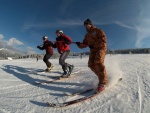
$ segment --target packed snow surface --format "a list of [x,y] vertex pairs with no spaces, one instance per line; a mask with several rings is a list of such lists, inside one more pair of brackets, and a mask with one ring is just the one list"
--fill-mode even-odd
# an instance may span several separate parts
[[[58,59],[50,59],[50,62],[54,65],[54,69],[52,73],[48,73],[36,72],[39,70],[44,70],[46,67],[41,58],[38,62],[36,59],[28,59],[6,60],[0,60],[0,113],[149,113],[150,109],[149,104],[150,106],[150,55],[146,54],[138,54],[136,55],[107,55],[105,59],[105,64],[109,81],[108,87],[105,91],[90,99],[76,104],[71,105],[67,107],[59,108],[55,108],[49,107],[44,103],[48,102],[59,103],[69,101],[84,95],[77,95],[73,97],[71,96],[66,96],[67,93],[71,93],[84,90],[90,88],[96,88],[98,83],[98,79],[96,75],[89,69],[87,65],[88,61],[88,56],[86,56],[81,59],[79,57],[75,58],[69,58],[65,61],[75,66],[74,71],[80,71],[72,75],[75,76],[70,78],[58,81],[51,83],[36,85],[35,81],[53,80],[52,76],[59,76],[62,72],[61,66],[59,64]],[[118,78],[122,78],[122,81],[118,82]]]

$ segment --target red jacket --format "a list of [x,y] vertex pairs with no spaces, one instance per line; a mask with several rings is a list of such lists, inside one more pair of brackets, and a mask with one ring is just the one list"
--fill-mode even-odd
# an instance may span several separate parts
[[53,54],[53,46],[52,48],[53,44],[51,41],[46,40],[43,45],[44,46],[39,49],[44,50],[45,49],[46,50],[46,54]]
[[[70,44],[71,42],[72,41],[70,37],[65,35],[66,34],[62,34],[62,35],[56,38],[56,40],[55,44],[54,44],[60,54],[68,50],[70,50],[69,42]],[[67,43],[67,44],[66,45],[66,43]]]

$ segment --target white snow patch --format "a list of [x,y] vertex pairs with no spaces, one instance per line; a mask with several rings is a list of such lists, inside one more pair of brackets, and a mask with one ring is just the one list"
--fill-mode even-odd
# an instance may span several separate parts
[[[51,63],[54,65],[54,69],[59,69],[59,72],[53,72],[49,74],[39,73],[41,74],[34,74],[30,72],[38,70],[44,70],[47,66],[43,63],[42,59],[37,62],[36,59],[15,59],[10,62],[9,60],[1,60],[0,63],[0,101],[0,113],[149,113],[150,109],[149,104],[150,106],[150,55],[146,54],[140,55],[107,55],[105,60],[105,64],[109,81],[108,87],[109,89],[98,95],[98,96],[86,101],[66,107],[62,108],[55,108],[47,107],[46,102],[52,102],[56,103],[60,102],[64,102],[75,98],[76,97],[65,96],[65,93],[70,93],[85,89],[92,87],[96,87],[98,80],[97,76],[89,69],[87,65],[88,61],[88,56],[81,59],[79,58],[70,58],[65,61],[71,64],[74,64],[75,68],[81,70],[76,77],[68,78],[70,79],[63,80],[48,84],[38,85],[32,84],[36,81],[51,80],[50,76],[58,76],[62,71],[61,67],[58,59],[50,59]],[[119,78],[122,78],[122,81],[116,84]]]
[[9,60],[13,60],[13,58],[9,57],[6,58]]

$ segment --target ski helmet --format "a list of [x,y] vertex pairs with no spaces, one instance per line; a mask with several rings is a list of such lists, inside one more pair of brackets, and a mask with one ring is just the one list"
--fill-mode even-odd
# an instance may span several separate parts
[[47,36],[43,36],[43,40],[48,39],[48,37]]
[[59,29],[55,31],[57,32],[55,33],[63,34],[63,31]]

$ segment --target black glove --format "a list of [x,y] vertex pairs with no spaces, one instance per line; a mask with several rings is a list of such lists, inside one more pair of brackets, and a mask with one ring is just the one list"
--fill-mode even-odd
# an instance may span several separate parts
[[80,42],[76,42],[77,46],[80,46]]
[[59,36],[60,37],[56,37],[56,41],[61,41],[61,37]]
[[95,47],[93,45],[89,45],[89,48],[92,49]]
[[41,49],[40,45],[39,47],[38,45],[37,48]]

